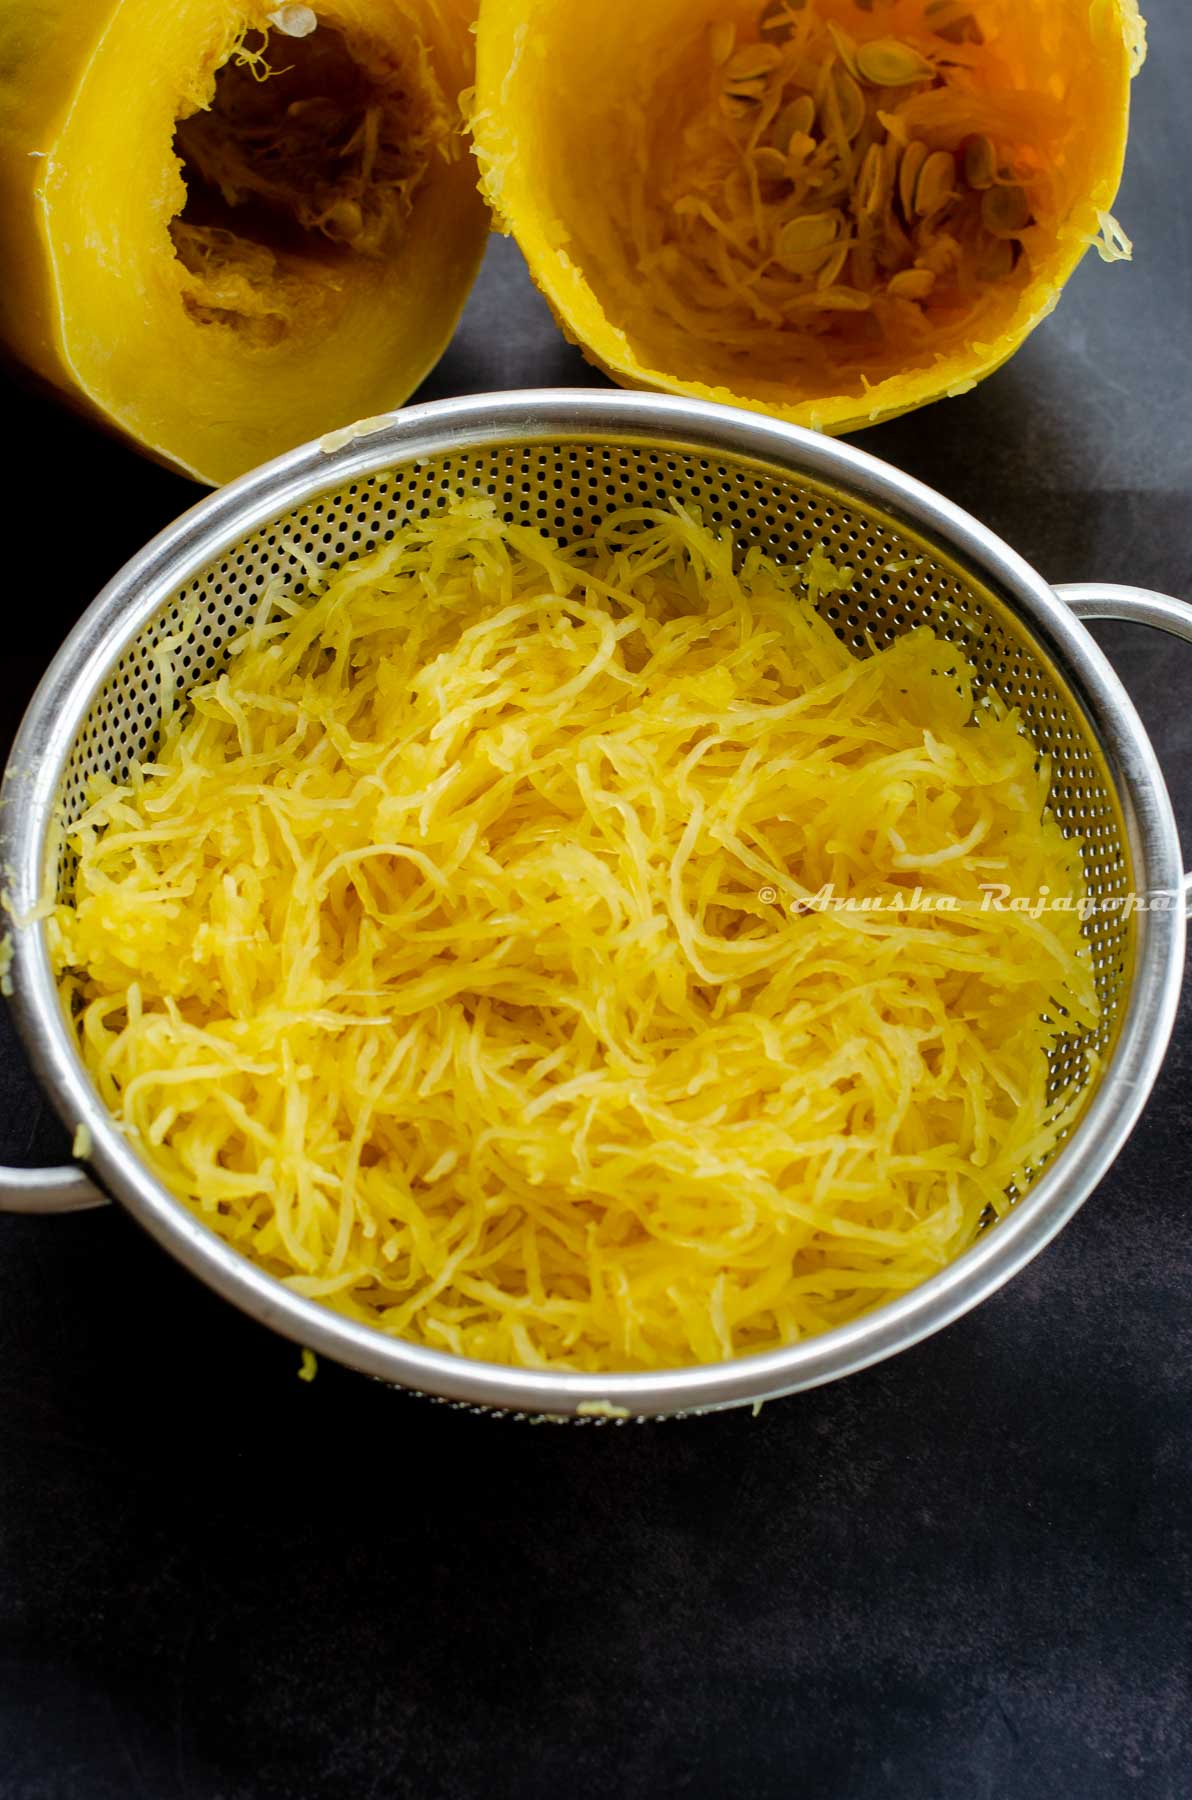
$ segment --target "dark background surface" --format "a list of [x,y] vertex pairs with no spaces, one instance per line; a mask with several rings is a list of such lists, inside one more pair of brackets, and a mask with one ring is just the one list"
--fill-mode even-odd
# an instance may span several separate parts
[[[1192,1251],[1192,1018],[1187,1006],[1144,1121],[1113,1173],[1058,1242],[1003,1293],[939,1338],[846,1383],[740,1415],[621,1429],[536,1428],[450,1412],[323,1365],[313,1385],[297,1381],[298,1353],[205,1293],[115,1211],[54,1220],[0,1219],[0,1800],[278,1800],[669,1795],[934,1800],[1186,1800],[1192,1793]],[[1012,364],[973,394],[868,433],[861,441],[981,515],[1053,580],[1123,580],[1192,597],[1192,218],[1187,191],[1192,22],[1184,0],[1151,0],[1153,57],[1142,77],[1121,217],[1137,242],[1134,268],[1085,264],[1055,317]],[[0,721],[4,742],[59,639],[114,568],[195,492],[38,401],[4,390],[6,570]],[[598,379],[556,335],[511,246],[496,241],[458,340],[422,395]],[[1192,822],[1192,652],[1152,633],[1100,631],[1151,727],[1185,826]],[[0,1013],[0,1158],[34,1163],[64,1149]]]

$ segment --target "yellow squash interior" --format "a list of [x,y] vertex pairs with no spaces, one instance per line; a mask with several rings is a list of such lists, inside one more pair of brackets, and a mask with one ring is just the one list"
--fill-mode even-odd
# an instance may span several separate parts
[[608,0],[592,9],[564,0],[484,0],[473,128],[489,194],[567,330],[619,380],[761,408],[827,430],[844,430],[968,387],[1006,358],[1047,311],[1088,246],[1097,239],[1110,258],[1129,251],[1108,213],[1120,179],[1128,116],[1128,88],[1145,43],[1135,0],[719,0]]
[[[110,6],[92,43],[82,34],[40,109],[0,134],[9,179],[0,183],[0,230],[23,271],[23,293],[8,305],[3,322],[8,341],[36,370],[162,458],[208,481],[220,482],[301,441],[403,402],[446,345],[482,252],[486,222],[457,125],[457,95],[469,77],[469,6],[455,0],[327,0],[316,8],[173,0],[168,10],[141,0]],[[67,3],[59,9],[57,41],[82,10]],[[29,188],[22,196],[11,172],[22,155]]]

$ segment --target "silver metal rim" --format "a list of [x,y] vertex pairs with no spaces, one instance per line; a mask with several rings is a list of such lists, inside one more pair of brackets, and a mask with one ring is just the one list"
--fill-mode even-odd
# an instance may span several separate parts
[[[107,585],[64,644],[32,701],[11,758],[0,825],[0,857],[17,917],[38,902],[47,832],[62,769],[81,711],[142,621],[221,547],[301,502],[384,468],[467,445],[630,438],[757,460],[835,486],[918,529],[965,564],[1018,611],[1086,711],[1117,788],[1142,893],[1181,896],[1184,881],[1177,828],[1155,754],[1125,690],[1091,637],[1035,571],[978,521],[921,484],[855,447],[751,414],[682,399],[599,391],[548,390],[474,397],[418,407],[292,452],[206,498],[155,539]],[[716,1409],[791,1393],[856,1372],[939,1331],[992,1294],[1050,1241],[1104,1176],[1134,1126],[1158,1072],[1174,1022],[1186,947],[1183,904],[1137,915],[1137,964],[1117,1045],[1087,1113],[1054,1165],[1007,1218],[943,1273],[867,1318],[796,1346],[739,1360],[660,1373],[587,1375],[537,1372],[464,1360],[382,1335],[291,1293],[222,1243],[147,1173],[97,1098],[59,1004],[42,926],[16,930],[13,971],[16,1018],[36,1068],[69,1129],[84,1125],[92,1143],[88,1164],[104,1187],[180,1262],[240,1309],[293,1340],[375,1377],[448,1400],[527,1414],[568,1415],[605,1402],[635,1418]]]

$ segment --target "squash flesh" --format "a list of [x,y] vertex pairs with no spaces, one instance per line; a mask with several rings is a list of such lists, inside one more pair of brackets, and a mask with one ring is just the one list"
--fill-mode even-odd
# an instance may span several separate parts
[[[940,1272],[1036,1173],[1081,1113],[1092,1063],[1056,1098],[1047,1056],[1099,1018],[1080,850],[1046,806],[1051,777],[1015,711],[973,691],[974,670],[947,640],[916,629],[868,657],[840,642],[818,604],[848,589],[856,572],[816,550],[800,569],[718,536],[688,507],[615,509],[584,542],[565,547],[479,496],[409,523],[369,557],[318,575],[310,600],[266,589],[228,665],[169,706],[152,761],[119,786],[101,777],[70,834],[79,859],[72,892],[46,926],[61,990],[99,1094],[152,1172],[225,1241],[296,1291],[377,1329],[480,1360],[584,1370],[663,1369],[768,1350],[846,1323]],[[987,904],[1003,878],[1038,908]],[[190,627],[160,646],[166,684]]]
[[[1047,313],[1085,250],[1100,235],[1121,178],[1129,83],[1144,46],[1135,0],[969,0],[943,11],[940,0],[811,0],[802,8],[763,7],[757,0],[657,0],[647,8],[613,0],[595,16],[553,0],[484,0],[473,127],[487,191],[568,333],[619,381],[756,407],[825,430],[844,431],[968,387],[1003,361]],[[816,106],[809,159],[818,157],[829,129],[816,65],[836,59],[838,39],[869,48],[890,40],[932,59],[934,80],[878,91],[891,141],[901,134],[962,169],[966,142],[986,134],[996,147],[998,184],[1027,193],[1031,217],[1011,266],[995,279],[979,277],[975,252],[989,236],[972,223],[974,193],[941,213],[942,233],[960,238],[960,256],[936,271],[930,300],[893,296],[847,263],[828,300],[843,286],[863,304],[824,305],[781,279],[781,228],[799,198],[789,179],[758,180],[758,150],[776,177],[789,138],[779,128],[795,96],[810,91]],[[863,168],[846,160],[847,191],[834,197],[842,241],[865,235],[857,184]],[[758,48],[785,66],[752,82],[744,65]],[[976,21],[981,43],[953,42],[953,14]],[[886,274],[924,266],[919,241]],[[901,232],[907,227],[896,193],[891,209]]]
[[[444,348],[482,254],[487,221],[453,125],[455,98],[468,76],[468,6],[457,0],[328,0],[310,37],[296,40],[275,28],[267,5],[232,7],[181,0],[166,13],[142,0],[112,6],[60,5],[41,40],[28,33],[3,48],[20,67],[10,86],[0,87],[0,241],[18,280],[0,315],[6,342],[36,373],[163,460],[209,482],[223,481],[299,442],[404,401]],[[272,192],[253,191],[244,166],[220,166],[221,101],[243,94],[249,80],[258,104],[253,156],[276,176]],[[380,117],[371,179],[344,193],[344,130]],[[289,115],[296,99],[332,109],[333,131],[317,115],[304,126]],[[338,222],[299,212],[304,197],[339,205]],[[394,157],[404,156],[405,191],[393,192]]]

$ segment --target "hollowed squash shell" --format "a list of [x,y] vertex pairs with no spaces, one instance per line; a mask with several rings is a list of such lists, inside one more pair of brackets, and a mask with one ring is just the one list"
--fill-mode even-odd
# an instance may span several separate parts
[[1130,252],[1110,213],[1120,179],[1127,133],[1130,80],[1145,55],[1144,27],[1135,0],[601,0],[482,0],[473,127],[485,187],[501,223],[516,236],[536,280],[569,336],[622,384],[665,390],[753,408],[830,432],[848,431],[969,388],[1007,359],[1046,315],[1091,243],[1110,261]]
[[211,0],[53,0],[31,7],[7,0],[0,13],[0,333],[12,353],[71,400],[170,465],[214,484],[308,438],[402,403],[446,346],[482,254],[488,223],[459,127],[458,96],[471,78],[473,0],[317,0],[314,6]]

